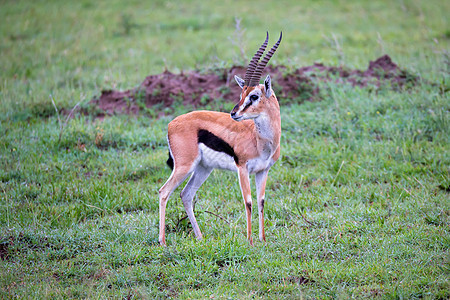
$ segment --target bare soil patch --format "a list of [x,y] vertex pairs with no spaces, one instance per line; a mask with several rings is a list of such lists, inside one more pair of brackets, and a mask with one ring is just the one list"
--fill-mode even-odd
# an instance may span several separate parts
[[[228,69],[219,69],[205,73],[194,71],[184,72],[177,74],[166,71],[160,74],[147,76],[139,86],[125,91],[107,90],[102,91],[100,97],[95,98],[89,103],[97,109],[99,116],[117,114],[136,114],[143,110],[148,109],[159,111],[166,107],[170,107],[176,104],[189,105],[196,107],[201,107],[216,99],[221,99],[226,101],[237,102],[241,90],[234,81],[234,75],[244,76],[246,68],[241,66],[234,66]],[[413,86],[418,82],[419,78],[396,65],[387,54],[371,62],[366,70],[353,70],[343,67],[331,67],[317,63],[313,65],[294,69],[283,66],[268,66],[265,70],[264,74],[270,74],[273,79],[275,91],[279,99],[288,99],[283,103],[319,100],[320,90],[318,82],[323,81],[333,81],[362,87],[371,86],[378,88],[382,86],[387,86],[396,89]]]

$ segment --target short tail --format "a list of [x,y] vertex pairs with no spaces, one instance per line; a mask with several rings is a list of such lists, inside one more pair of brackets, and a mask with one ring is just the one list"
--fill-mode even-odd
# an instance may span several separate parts
[[166,162],[169,167],[173,170],[174,166],[174,163],[173,158],[169,150],[168,155],[169,153],[169,157]]

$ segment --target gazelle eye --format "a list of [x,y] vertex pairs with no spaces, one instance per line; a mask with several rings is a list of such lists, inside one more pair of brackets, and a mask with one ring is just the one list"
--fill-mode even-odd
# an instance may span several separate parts
[[256,101],[258,98],[258,96],[256,95],[251,95],[250,98],[251,101]]

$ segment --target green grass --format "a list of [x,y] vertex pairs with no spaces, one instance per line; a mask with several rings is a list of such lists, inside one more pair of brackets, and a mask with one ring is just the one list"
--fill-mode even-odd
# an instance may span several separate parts
[[[0,46],[0,247],[0,298],[9,298],[275,298],[415,298],[449,299],[450,247],[449,50],[449,1],[323,1],[267,1],[254,3],[226,1],[216,2],[126,2],[3,1],[1,5]],[[235,38],[234,17],[242,18],[245,39],[242,45],[249,59],[269,29],[272,42],[282,29],[285,37],[272,62],[295,68],[316,62],[365,69],[369,61],[387,53],[402,67],[423,79],[417,86],[407,90],[357,88],[333,83],[321,84],[321,102],[306,102],[282,107],[282,157],[271,170],[266,193],[266,243],[256,242],[252,248],[245,239],[244,207],[235,173],[214,172],[198,193],[196,215],[206,239],[196,242],[179,197],[170,198],[167,214],[167,248],[158,247],[158,190],[171,173],[167,165],[166,128],[172,117],[188,109],[181,106],[173,108],[174,114],[158,118],[143,116],[114,116],[99,120],[89,113],[59,122],[51,98],[59,109],[69,111],[78,103],[90,113],[89,100],[107,88],[127,89],[138,85],[146,75],[168,70],[207,69],[247,62],[240,57],[240,49],[228,40]],[[257,217],[254,213],[254,239],[257,235]],[[216,212],[223,220],[207,212]]]

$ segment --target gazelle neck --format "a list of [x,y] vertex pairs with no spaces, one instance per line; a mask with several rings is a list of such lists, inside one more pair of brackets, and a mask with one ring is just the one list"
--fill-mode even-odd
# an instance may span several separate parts
[[280,142],[281,130],[281,120],[279,106],[276,97],[272,96],[274,99],[269,100],[271,104],[266,111],[262,113],[257,117],[253,120],[255,125],[255,129],[257,137],[260,143],[265,144],[270,143],[273,151],[278,146]]

